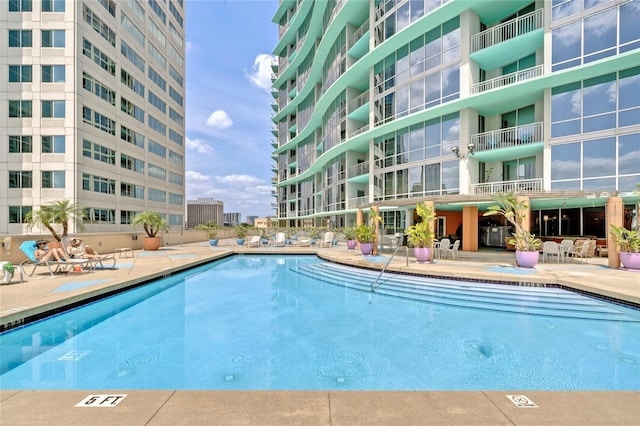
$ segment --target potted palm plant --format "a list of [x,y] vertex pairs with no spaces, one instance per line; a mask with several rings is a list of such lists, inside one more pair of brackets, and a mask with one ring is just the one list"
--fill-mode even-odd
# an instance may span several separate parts
[[347,242],[347,246],[348,250],[354,250],[357,244],[356,235],[356,230],[355,226],[350,228],[344,228],[343,233],[344,237]]
[[436,218],[435,212],[431,206],[426,206],[423,204],[416,204],[416,212],[421,219],[421,221],[409,227],[405,232],[409,244],[413,245],[414,251],[414,255],[418,263],[424,263],[431,259],[435,234],[433,231],[433,223]]
[[517,200],[514,194],[514,190],[506,194],[496,194],[491,197],[499,204],[490,206],[483,216],[499,215],[503,216],[514,228],[513,237],[508,243],[515,245],[516,253],[516,259],[517,265],[521,267],[532,268],[538,263],[539,257],[539,250],[542,244],[541,240],[524,228],[524,220],[529,206],[522,200]]
[[235,234],[237,239],[236,241],[237,245],[242,246],[244,245],[246,236],[248,231],[246,226],[244,225],[240,225],[235,228]]
[[620,254],[620,261],[623,267],[627,269],[640,270],[640,232],[637,230],[631,230],[627,229],[622,226],[611,225],[610,230]]
[[195,228],[196,230],[200,230],[205,232],[209,241],[210,246],[218,246],[218,240],[216,239],[219,228],[218,224],[212,221],[209,221],[204,224],[197,225]]
[[147,235],[143,240],[143,246],[145,250],[150,251],[158,250],[161,244],[161,239],[157,236],[158,232],[168,232],[168,225],[165,219],[158,213],[151,211],[145,211],[147,212],[142,212],[133,217],[130,224],[135,228],[142,226]]
[[372,254],[373,249],[373,245],[375,238],[375,228],[372,226],[365,223],[358,225],[355,229],[355,237],[359,244],[360,242],[360,250],[363,255],[368,255]]

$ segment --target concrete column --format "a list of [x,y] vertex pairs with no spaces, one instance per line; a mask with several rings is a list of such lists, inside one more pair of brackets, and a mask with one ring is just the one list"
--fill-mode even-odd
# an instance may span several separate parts
[[[377,220],[373,220],[374,232],[373,250],[372,253],[374,255],[378,255],[378,242],[380,241],[379,232],[379,223]],[[379,206],[372,206],[370,212],[370,220],[379,216]]]
[[608,262],[608,266],[614,268],[620,268],[620,259],[618,247],[615,245],[615,241],[613,237],[609,232],[611,225],[623,226],[624,222],[624,205],[621,197],[610,197],[607,201],[605,207],[605,227],[607,235]]
[[463,206],[462,215],[462,249],[465,251],[478,251],[478,206]]
[[363,213],[362,209],[358,209],[356,215],[356,226],[358,226],[362,224],[363,222]]

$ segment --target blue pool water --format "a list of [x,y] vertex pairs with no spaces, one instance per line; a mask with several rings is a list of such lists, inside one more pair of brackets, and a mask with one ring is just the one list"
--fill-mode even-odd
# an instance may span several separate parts
[[369,289],[378,274],[327,263],[313,256],[235,256],[176,275],[114,297],[0,335],[1,364],[0,389],[96,389],[321,390],[640,390],[640,311],[608,303],[563,290],[431,280],[425,288],[416,277],[383,275],[374,293]]

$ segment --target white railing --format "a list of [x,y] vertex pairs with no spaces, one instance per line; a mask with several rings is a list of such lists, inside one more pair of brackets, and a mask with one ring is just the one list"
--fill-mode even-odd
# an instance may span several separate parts
[[369,130],[369,126],[368,124],[358,129],[351,133],[350,137],[354,137]]
[[357,42],[369,29],[369,19],[367,19],[349,38],[348,44],[348,48],[350,48],[357,43]]
[[475,94],[502,87],[518,82],[535,78],[543,75],[543,65],[542,65],[498,77],[476,84],[472,86],[472,94]]
[[366,174],[369,172],[369,163],[370,162],[367,161],[360,163],[350,166],[347,173],[348,178],[350,178]]
[[349,104],[348,113],[350,113],[369,102],[369,90],[367,90],[352,100]]
[[471,135],[471,142],[474,146],[474,151],[476,152],[492,150],[529,144],[543,141],[543,122],[538,122],[527,125],[519,126]]
[[526,179],[511,181],[492,182],[475,184],[470,184],[470,191],[472,195],[488,195],[500,193],[507,193],[511,191],[520,192],[526,192],[530,193],[535,192],[542,192],[542,181],[541,177],[536,179]]
[[473,53],[483,49],[497,44],[513,38],[520,35],[525,34],[543,28],[543,9],[539,9],[520,17],[490,28],[473,36],[471,42],[472,42],[471,53]]
[[355,208],[359,208],[364,206],[369,203],[369,197],[367,196],[362,196],[364,197],[360,197],[349,199],[348,204],[348,208],[352,209]]

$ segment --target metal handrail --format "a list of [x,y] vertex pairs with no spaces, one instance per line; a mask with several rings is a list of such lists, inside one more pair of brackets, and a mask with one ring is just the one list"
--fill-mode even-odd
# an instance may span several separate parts
[[401,248],[405,248],[406,250],[406,266],[410,265],[409,264],[409,250],[408,246],[398,246],[393,253],[389,259],[383,267],[376,279],[372,284],[371,287],[371,291],[375,293],[375,289],[381,284],[378,284],[379,281],[382,275],[385,271],[388,266],[391,262],[396,254]]

